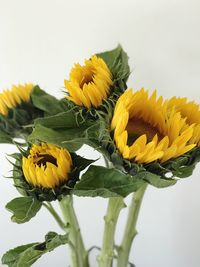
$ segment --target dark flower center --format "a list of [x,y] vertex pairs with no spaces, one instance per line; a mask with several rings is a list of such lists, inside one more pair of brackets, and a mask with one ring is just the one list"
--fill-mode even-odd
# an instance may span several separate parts
[[83,88],[84,84],[88,84],[93,81],[93,73],[86,75],[82,78],[82,79],[80,83],[80,88]]
[[131,145],[132,145],[135,140],[140,136],[146,134],[148,143],[149,142],[152,141],[153,137],[157,134],[158,138],[158,140],[160,140],[164,137],[163,136],[156,127],[153,126],[149,123],[144,121],[144,120],[132,117],[128,122],[126,129],[128,133],[128,144]]
[[40,154],[38,155],[39,159],[37,162],[37,164],[40,168],[42,164],[44,166],[46,167],[46,163],[49,162],[56,166],[58,166],[57,163],[56,157],[55,159],[52,155],[46,154]]

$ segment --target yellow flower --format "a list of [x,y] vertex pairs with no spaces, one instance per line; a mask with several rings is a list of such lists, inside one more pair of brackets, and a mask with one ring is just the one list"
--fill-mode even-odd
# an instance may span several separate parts
[[54,188],[59,185],[63,182],[68,180],[72,164],[71,154],[65,149],[56,147],[56,146],[50,144],[46,144],[42,143],[41,145],[33,145],[30,150],[28,157],[23,157],[22,162],[22,167],[23,171],[26,181],[36,187],[50,188]]
[[30,95],[33,88],[34,87],[33,84],[27,84],[23,85],[17,85],[19,86],[13,85],[11,90],[5,90],[1,93],[0,94],[0,114],[7,116],[8,114],[9,109],[11,109],[15,107],[23,102],[28,102],[30,99]]
[[102,103],[108,97],[112,83],[112,76],[110,71],[104,60],[94,55],[91,59],[85,61],[84,67],[79,64],[75,64],[74,68],[72,68],[70,75],[70,79],[64,81],[66,89],[68,90],[69,96],[66,97],[77,105],[87,107],[85,108],[95,107],[99,107]]
[[186,108],[182,105],[174,98],[168,101],[164,101],[162,97],[156,98],[156,91],[149,97],[148,91],[143,89],[134,93],[130,88],[118,99],[111,124],[111,129],[114,130],[114,139],[118,149],[124,158],[135,161],[139,163],[149,163],[158,160],[164,162],[171,158],[175,158],[189,151],[197,145],[199,145],[199,133],[196,129],[200,128],[199,118],[196,114],[192,115],[192,110],[199,111],[195,103],[187,103]]
[[190,125],[192,124],[196,124],[194,126],[194,130],[193,135],[189,142],[190,143],[196,143],[199,147],[200,145],[200,107],[194,101],[188,102],[187,98],[180,98],[174,97],[170,99],[168,103],[169,108],[173,108],[182,114],[180,115],[186,119],[186,123]]

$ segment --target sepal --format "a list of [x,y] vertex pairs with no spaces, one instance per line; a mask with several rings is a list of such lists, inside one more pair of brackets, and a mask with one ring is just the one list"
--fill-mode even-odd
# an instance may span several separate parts
[[147,169],[152,172],[157,173],[162,176],[170,175],[172,179],[173,178],[175,177],[182,178],[186,178],[192,175],[197,163],[200,161],[200,147],[197,147],[185,154],[177,158],[168,160],[168,161],[162,164],[161,164],[157,162],[150,164],[146,166]]

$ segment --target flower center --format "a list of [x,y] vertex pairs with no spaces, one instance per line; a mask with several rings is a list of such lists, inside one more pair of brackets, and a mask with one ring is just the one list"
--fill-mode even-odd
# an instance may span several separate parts
[[88,84],[93,81],[93,73],[89,73],[89,74],[84,75],[80,83],[80,88],[82,89],[84,85],[84,84]]
[[131,144],[140,136],[144,134],[146,134],[147,138],[147,141],[150,142],[157,133],[157,135],[159,140],[160,140],[164,137],[163,136],[156,127],[155,127],[141,119],[136,118],[132,117],[128,122],[126,129],[129,135],[128,136],[128,141],[129,145],[133,145]]
[[49,162],[56,166],[58,166],[57,163],[56,157],[55,159],[52,155],[46,154],[39,154],[38,157],[38,161],[36,163],[40,168],[41,166],[42,165],[46,167],[46,163]]

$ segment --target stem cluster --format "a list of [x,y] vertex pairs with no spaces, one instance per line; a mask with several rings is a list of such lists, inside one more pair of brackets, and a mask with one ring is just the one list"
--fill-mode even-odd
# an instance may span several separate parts
[[67,227],[65,227],[67,233],[68,231],[69,235],[69,243],[71,251],[71,263],[72,267],[89,267],[88,258],[88,254],[84,246],[83,240],[80,232],[80,228],[78,222],[73,206],[73,203],[72,196],[65,196],[60,202],[61,211],[62,211],[65,222]]
[[121,210],[121,209],[125,207],[125,205],[122,197],[121,197],[116,198],[114,197],[109,199],[109,201],[106,216],[104,217],[105,225],[104,229],[103,242],[101,252],[97,259],[99,263],[99,267],[112,266],[113,259],[114,255],[114,249],[115,241],[114,239],[116,226],[118,217]]
[[[122,197],[113,197],[109,199],[107,210],[106,214],[104,218],[104,230],[102,246],[101,251],[97,258],[98,263],[100,267],[113,267],[113,260],[116,259],[117,263],[117,267],[127,267],[129,263],[129,256],[132,244],[133,241],[137,233],[136,226],[139,213],[142,201],[147,185],[145,185],[133,194],[132,200],[129,207],[128,216],[121,244],[118,246],[115,245],[115,235],[116,227],[119,215],[121,210],[126,206]],[[71,267],[89,267],[88,252],[85,248],[81,234],[80,229],[76,215],[73,206],[73,201],[72,196],[66,196],[60,201],[60,205],[63,216],[63,221],[50,203],[44,204],[44,205],[48,210],[57,222],[60,227],[67,233],[69,234],[69,245],[71,253]],[[116,247],[116,253],[114,252]]]

